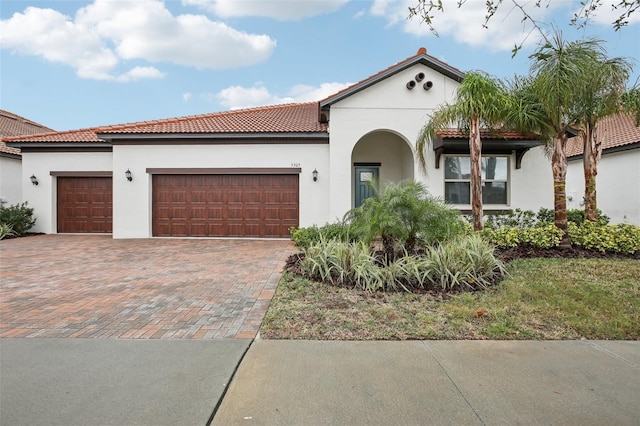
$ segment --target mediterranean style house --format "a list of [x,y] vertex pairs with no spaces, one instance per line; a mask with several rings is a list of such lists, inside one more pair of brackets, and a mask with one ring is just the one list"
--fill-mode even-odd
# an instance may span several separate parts
[[[470,208],[468,137],[455,130],[443,132],[427,153],[426,171],[420,168],[414,148],[418,134],[436,106],[453,101],[455,92],[465,73],[429,55],[423,47],[417,53],[321,101],[308,103],[280,105],[47,134],[11,139],[10,146],[22,149],[22,177],[23,197],[34,209],[38,219],[36,231],[48,233],[112,233],[114,238],[138,238],[184,236],[287,238],[290,227],[320,225],[340,219],[345,213],[371,195],[368,182],[376,178],[383,182],[413,179],[423,182],[432,195],[442,197],[463,211]],[[553,205],[552,169],[538,142],[515,133],[483,134],[483,187],[485,211],[517,208],[536,210]]]
[[4,141],[5,138],[26,135],[30,135],[54,131],[49,128],[17,115],[0,109],[0,204],[16,204],[22,202],[21,155],[20,149],[7,146]]

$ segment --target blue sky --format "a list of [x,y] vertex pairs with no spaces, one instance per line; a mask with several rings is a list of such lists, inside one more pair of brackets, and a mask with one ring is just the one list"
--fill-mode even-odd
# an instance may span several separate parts
[[[318,100],[416,53],[419,47],[426,47],[430,54],[463,71],[479,69],[502,78],[527,73],[530,55],[537,42],[535,33],[528,39],[524,49],[512,60],[510,51],[529,29],[521,23],[521,15],[506,1],[487,29],[482,28],[485,0],[469,0],[458,10],[454,0],[444,0],[446,14],[434,16],[439,38],[416,20],[407,20],[407,8],[418,0],[178,0],[8,1],[3,0],[0,11],[0,107],[55,129],[64,130],[206,113],[246,107]],[[611,26],[612,16],[606,6],[591,24],[581,30],[566,25],[580,1],[552,0],[549,8],[534,8],[529,3],[529,11],[549,28],[552,23],[562,29],[566,39],[594,36],[605,40],[609,56],[624,56],[634,59],[633,82],[640,76],[640,13],[636,13],[630,25],[615,33]]]

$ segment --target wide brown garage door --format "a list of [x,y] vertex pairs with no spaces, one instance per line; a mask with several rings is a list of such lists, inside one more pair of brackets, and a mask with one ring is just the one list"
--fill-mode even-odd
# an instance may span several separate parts
[[289,228],[298,226],[298,206],[299,194],[297,173],[287,175],[153,175],[153,236],[208,236],[231,237],[290,237]]
[[57,233],[112,233],[112,177],[66,177],[58,176],[57,181]]

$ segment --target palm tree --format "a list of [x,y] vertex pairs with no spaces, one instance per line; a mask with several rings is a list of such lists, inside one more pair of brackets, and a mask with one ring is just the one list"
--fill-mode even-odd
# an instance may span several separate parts
[[585,184],[584,200],[585,204],[585,220],[597,221],[597,210],[596,187],[597,166],[602,154],[602,143],[606,135],[598,133],[598,122],[606,116],[620,112],[627,81],[632,68],[630,63],[624,58],[607,59],[602,53],[585,71],[583,78],[580,82],[578,98],[576,103],[580,134],[583,140],[583,164]]
[[481,230],[483,226],[483,215],[481,169],[481,153],[482,145],[479,131],[483,127],[490,127],[501,120],[508,102],[506,92],[502,83],[484,72],[474,71],[466,74],[466,75],[456,92],[455,102],[451,104],[445,104],[434,111],[429,122],[422,129],[415,144],[421,169],[426,170],[426,150],[436,136],[438,131],[453,126],[469,132],[469,144],[471,171],[471,200],[474,230]]
[[556,226],[565,233],[560,245],[562,247],[570,247],[567,231],[567,209],[566,186],[567,159],[566,148],[569,130],[579,123],[578,105],[583,82],[587,80],[589,68],[603,56],[602,42],[594,39],[565,42],[560,32],[556,32],[552,41],[546,41],[532,56],[531,72],[532,76],[530,92],[536,97],[535,105],[544,121],[536,126],[542,131],[542,140],[550,141],[551,159],[554,187],[554,213]]

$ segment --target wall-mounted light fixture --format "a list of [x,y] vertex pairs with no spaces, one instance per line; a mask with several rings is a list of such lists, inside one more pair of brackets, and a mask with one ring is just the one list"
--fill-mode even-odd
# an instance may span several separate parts
[[132,177],[132,173],[128,168],[127,171],[125,173],[126,179],[130,182],[131,182],[133,178]]
[[30,176],[30,180],[32,184],[32,185],[36,186],[40,183],[39,182],[37,178],[33,173],[31,177]]
[[313,179],[314,182],[318,180],[318,173],[317,169],[314,169],[312,173]]

